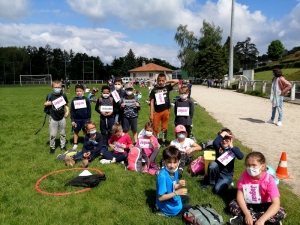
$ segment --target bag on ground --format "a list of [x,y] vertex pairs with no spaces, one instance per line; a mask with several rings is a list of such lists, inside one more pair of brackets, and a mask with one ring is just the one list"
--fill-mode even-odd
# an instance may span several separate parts
[[138,147],[132,147],[129,151],[127,160],[128,166],[127,164],[127,169],[133,171],[142,172],[142,149]]
[[203,172],[205,167],[204,164],[204,158],[201,156],[198,157],[198,158],[193,161],[192,162],[190,165],[190,171],[191,175],[197,175],[202,172]]
[[71,181],[65,184],[65,186],[72,186],[81,187],[92,188],[98,186],[100,182],[106,180],[105,174],[92,174],[94,175],[84,176],[79,176],[75,178]]
[[199,144],[203,150],[205,150],[214,149],[213,142],[215,140],[207,140],[207,142],[205,143],[201,143]]
[[223,225],[223,218],[217,211],[212,208],[210,204],[206,205],[199,206],[197,205],[191,208],[186,212],[183,215],[183,220],[187,223],[185,224],[194,225]]

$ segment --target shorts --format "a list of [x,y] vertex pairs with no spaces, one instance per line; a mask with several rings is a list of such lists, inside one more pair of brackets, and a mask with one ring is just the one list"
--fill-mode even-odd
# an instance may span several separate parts
[[123,129],[125,132],[129,131],[130,127],[132,132],[137,132],[137,123],[138,117],[133,118],[129,118],[123,117],[123,121],[122,125]]
[[73,131],[77,133],[81,132],[79,131],[81,130],[85,132],[86,131],[85,124],[87,121],[75,121],[77,120],[73,121],[78,125],[75,127],[73,127]]

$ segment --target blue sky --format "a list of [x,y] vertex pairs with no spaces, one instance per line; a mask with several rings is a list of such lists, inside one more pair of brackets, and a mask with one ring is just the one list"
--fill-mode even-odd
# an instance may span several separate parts
[[[194,32],[198,36],[204,19],[215,24],[223,29],[223,43],[230,33],[231,0],[151,0],[147,1],[141,0],[56,0],[49,1],[33,0],[0,0],[0,46],[25,46],[29,45],[39,47],[48,44],[53,48],[58,48],[99,56],[103,62],[110,64],[114,57],[121,57],[126,55],[131,47],[136,56],[153,57],[163,59],[176,66],[181,66],[177,58],[178,46],[173,39],[179,24],[188,25],[188,29]],[[236,0],[235,9],[235,19],[234,42],[243,41],[249,36],[256,45],[261,55],[267,52],[267,48],[271,41],[277,39],[281,41],[287,50],[300,45],[300,0]]]

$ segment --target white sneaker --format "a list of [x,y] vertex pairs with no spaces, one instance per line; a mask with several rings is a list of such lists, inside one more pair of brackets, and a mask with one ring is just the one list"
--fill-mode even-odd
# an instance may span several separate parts
[[282,122],[280,120],[277,124],[277,126],[282,126]]
[[109,162],[112,163],[116,163],[116,160],[114,156],[113,159]]
[[100,162],[102,164],[110,164],[111,162],[111,160],[103,159],[101,159]]
[[267,123],[274,124],[274,121],[270,119],[267,121],[265,122]]
[[74,150],[76,150],[78,146],[77,144],[74,144],[72,148]]

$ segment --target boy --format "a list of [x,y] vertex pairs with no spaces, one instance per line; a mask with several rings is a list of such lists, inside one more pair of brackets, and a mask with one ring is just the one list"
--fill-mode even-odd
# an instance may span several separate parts
[[184,126],[185,126],[188,135],[186,136],[189,137],[190,137],[192,121],[193,116],[194,112],[194,103],[188,98],[189,92],[189,90],[187,86],[182,86],[179,90],[180,97],[177,101],[176,99],[174,110],[175,118],[175,126],[179,125],[180,124]]
[[110,87],[106,85],[103,85],[101,91],[102,89],[102,97],[98,98],[98,99],[95,106],[95,111],[97,111],[100,115],[100,130],[105,142],[103,143],[107,143],[107,140],[109,140],[112,134],[112,127],[114,123],[114,102],[113,97],[110,96]]
[[82,129],[84,137],[86,134],[85,123],[89,121],[90,121],[91,115],[91,107],[89,99],[87,99],[84,95],[84,86],[81,84],[76,84],[75,89],[76,97],[72,100],[71,104],[71,108],[70,112],[71,116],[71,123],[73,128],[74,134],[74,145],[72,149],[76,151],[78,144],[78,134]]
[[[54,154],[55,152],[55,140],[57,132],[57,130],[59,130],[60,136],[60,146],[61,150],[66,150],[66,121],[65,119],[69,114],[68,100],[65,94],[62,93],[62,85],[61,81],[57,80],[53,81],[52,84],[53,93],[47,96],[46,98],[46,102],[44,104],[45,107],[49,107],[50,113],[49,123],[50,143],[50,154]],[[48,100],[48,96],[50,96],[49,98]]]
[[170,114],[170,101],[169,94],[170,92],[177,83],[178,85],[178,79],[175,79],[166,81],[166,75],[162,73],[158,75],[157,80],[157,85],[151,90],[150,97],[150,119],[154,124],[154,135],[157,136],[159,128],[160,123],[162,123],[162,146],[165,146],[165,142],[167,137],[167,132]]
[[185,189],[186,184],[185,180],[178,180],[178,168],[179,162],[181,155],[178,149],[172,146],[170,146],[163,151],[163,159],[165,162],[165,166],[160,172],[157,178],[156,183],[156,203],[158,208],[164,215],[171,216],[175,216],[181,213],[183,213],[193,206],[181,204],[188,201],[190,199],[186,196],[188,191],[186,187]]
[[112,97],[114,98],[115,108],[114,106],[115,118],[115,123],[120,123],[122,120],[122,114],[119,113],[120,109],[121,102],[120,100],[126,95],[125,90],[122,90],[123,84],[122,79],[120,77],[116,77],[114,81],[114,85],[115,91],[112,92]]

